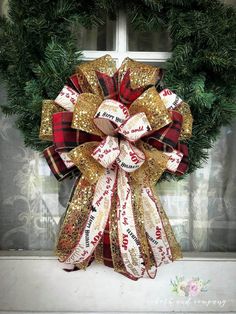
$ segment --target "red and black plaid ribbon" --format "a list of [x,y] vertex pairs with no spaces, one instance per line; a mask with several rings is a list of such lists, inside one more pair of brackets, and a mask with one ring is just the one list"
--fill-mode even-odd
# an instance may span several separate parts
[[53,114],[52,122],[53,126],[53,141],[57,151],[62,151],[67,152],[76,147],[79,145],[79,131],[75,129],[71,128],[71,125],[73,116],[73,112],[66,111]]
[[145,88],[141,87],[136,89],[132,89],[131,87],[130,78],[130,69],[129,71],[128,69],[119,85],[118,82],[118,77],[119,71],[116,72],[112,77],[106,74],[96,71],[96,73],[104,98],[105,99],[109,99],[118,100],[122,103],[128,106],[142,94],[147,87]]
[[67,152],[76,147],[86,142],[95,141],[102,141],[101,137],[79,130],[71,128],[73,114],[74,113],[66,111],[68,112],[63,111],[65,112],[61,112],[54,114],[53,115],[53,140],[54,144],[56,147],[57,151],[60,151]]
[[185,144],[179,142],[180,134],[183,121],[183,116],[179,112],[172,110],[171,112],[172,122],[168,125],[156,131],[147,137],[143,138],[146,142],[159,150],[166,152],[171,152],[175,149],[183,153],[183,157],[175,173],[178,176],[182,175],[187,171],[189,162],[188,155],[188,146]]
[[58,181],[61,181],[67,177],[71,176],[73,174],[71,173],[79,174],[79,171],[77,167],[76,166],[70,167],[72,168],[67,168],[65,164],[56,150],[56,147],[53,145],[44,150],[43,153],[46,160],[52,172]]
[[103,259],[104,265],[108,266],[109,267],[113,268],[112,253],[111,254],[110,239],[109,223],[108,221],[104,232],[102,242],[103,240]]
[[130,69],[128,69],[123,78],[120,84],[119,93],[119,101],[124,104],[128,106],[138,98],[148,87],[148,85],[146,88],[142,87],[134,89],[133,90],[131,86],[130,75]]
[[101,141],[100,137],[95,135],[89,134],[83,131],[78,130],[71,128],[71,125],[73,116],[72,112],[65,111],[53,114],[52,122],[53,126],[53,139],[54,145],[47,148],[43,152],[47,162],[50,168],[56,179],[60,181],[74,173],[80,174],[78,168],[75,166],[67,168],[65,164],[61,158],[59,153],[68,152],[72,149],[83,143],[91,141]]
[[148,136],[144,138],[146,142],[159,150],[166,152],[172,152],[176,147],[179,140],[182,125],[183,121],[183,115],[176,111],[170,111],[172,122],[166,126],[154,132]]
[[183,155],[183,157],[175,173],[176,175],[180,176],[184,174],[188,169],[189,162],[188,153],[188,145],[186,144],[178,142],[176,149],[182,153]]
[[103,95],[104,99],[109,99],[118,100],[118,70],[112,77],[104,73],[103,73],[96,71],[96,73]]
[[79,94],[82,93],[82,90],[79,83],[79,79],[78,74],[73,74],[75,75],[70,76],[67,81],[66,85],[67,85],[79,93]]

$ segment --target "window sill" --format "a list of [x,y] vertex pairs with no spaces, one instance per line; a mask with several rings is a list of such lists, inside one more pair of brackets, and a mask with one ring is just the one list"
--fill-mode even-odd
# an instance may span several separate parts
[[[0,259],[41,259],[45,260],[50,259],[57,259],[53,251],[33,250],[0,250]],[[178,261],[188,261],[195,260],[204,261],[208,260],[213,261],[211,260],[218,261],[216,260],[223,261],[221,260],[230,261],[236,261],[236,252],[184,252],[183,254],[183,258]]]

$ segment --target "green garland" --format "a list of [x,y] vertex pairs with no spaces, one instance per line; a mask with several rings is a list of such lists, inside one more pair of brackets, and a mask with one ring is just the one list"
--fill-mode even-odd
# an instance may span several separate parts
[[125,9],[131,22],[141,31],[156,30],[160,27],[168,28],[172,41],[172,56],[166,63],[165,84],[182,98],[190,104],[194,120],[193,135],[189,142],[190,162],[189,173],[201,166],[202,161],[207,158],[207,152],[219,133],[220,127],[229,123],[236,114],[235,91],[236,12],[232,7],[228,7],[216,0],[130,0],[123,1],[103,0],[9,0],[9,18],[0,18],[0,67],[1,77],[7,86],[8,94],[8,103],[2,106],[4,113],[17,115],[16,125],[23,132],[26,145],[41,151],[47,146],[49,142],[43,142],[38,139],[42,99],[54,99],[63,86],[66,79],[74,70],[75,65],[81,61],[81,54],[77,52],[73,30],[75,26],[82,25],[88,27],[104,23],[105,13],[114,18],[116,13],[120,8]]

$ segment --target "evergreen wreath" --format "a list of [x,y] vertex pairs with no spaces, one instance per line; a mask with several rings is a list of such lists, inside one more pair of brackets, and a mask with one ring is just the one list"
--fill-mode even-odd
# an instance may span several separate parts
[[8,103],[2,106],[3,112],[10,115],[16,115],[16,125],[23,132],[26,145],[41,152],[49,144],[38,139],[42,103],[42,99],[54,99],[63,86],[66,78],[72,74],[75,66],[81,61],[81,54],[76,46],[75,36],[73,29],[81,26],[90,27],[104,23],[104,18],[106,14],[114,18],[119,9],[125,9],[129,19],[135,27],[142,31],[150,30],[154,31],[161,27],[168,29],[172,42],[172,57],[167,61],[164,81],[166,85],[190,105],[194,121],[192,138],[188,141],[190,164],[188,173],[194,172],[207,157],[207,152],[219,133],[220,127],[229,124],[236,113],[235,90],[236,12],[232,7],[224,5],[219,0],[130,0],[123,1],[102,0],[9,0],[9,8],[8,17],[0,18],[0,66],[1,78],[7,84],[8,98]]

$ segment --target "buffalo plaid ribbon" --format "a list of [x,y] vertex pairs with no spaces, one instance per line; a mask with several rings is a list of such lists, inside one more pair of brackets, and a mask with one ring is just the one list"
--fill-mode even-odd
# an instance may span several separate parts
[[112,76],[107,75],[107,74],[96,71],[97,78],[103,94],[104,99],[109,99],[118,100],[119,91],[118,90],[118,71]]
[[43,153],[46,160],[53,174],[58,181],[61,181],[67,177],[72,175],[72,173],[76,173],[79,174],[78,168],[74,166],[70,168],[67,168],[65,164],[57,151],[55,145],[53,145],[45,149]]
[[79,83],[79,79],[78,74],[73,74],[75,75],[70,76],[68,79],[66,84],[73,89],[79,93],[82,93],[82,89]]
[[124,104],[128,106],[142,94],[148,87],[141,87],[136,89],[132,89],[130,81],[130,70],[128,70],[121,81],[119,85],[118,83],[118,79],[119,73],[118,71],[111,77],[106,74],[96,71],[97,78],[103,94],[104,99],[110,99],[117,100]]
[[134,89],[131,87],[130,74],[130,70],[128,70],[125,74],[120,84],[119,97],[119,101],[124,104],[128,106],[142,94],[142,93],[151,86],[142,87]]
[[95,135],[89,134],[83,131],[78,130],[71,128],[73,113],[67,111],[63,111],[52,115],[52,119],[53,131],[53,145],[45,149],[43,153],[46,160],[50,168],[56,179],[60,181],[74,173],[80,174],[78,168],[74,166],[68,168],[62,159],[59,153],[64,153],[68,152],[72,149],[83,143],[91,141],[101,141],[100,137]]
[[171,152],[175,149],[179,151],[184,155],[179,165],[175,174],[182,175],[187,171],[188,167],[188,146],[185,144],[179,142],[179,141],[183,119],[182,115],[177,111],[172,110],[170,111],[172,122],[168,125],[143,138],[147,143],[161,151],[167,152]]

